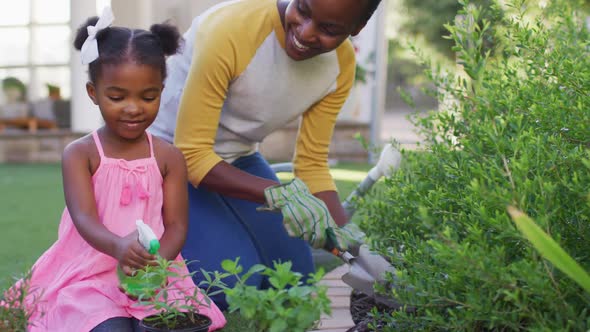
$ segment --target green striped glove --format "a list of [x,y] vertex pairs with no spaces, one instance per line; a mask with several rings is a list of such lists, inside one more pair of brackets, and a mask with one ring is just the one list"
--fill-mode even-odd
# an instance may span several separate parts
[[352,246],[359,246],[365,243],[366,235],[359,227],[358,225],[352,222],[350,222],[345,225],[339,228],[340,233],[342,238],[346,241],[348,249]]
[[302,180],[296,178],[289,183],[273,186],[265,189],[266,205],[257,209],[263,211],[277,211],[283,213],[283,223],[287,231],[290,236],[300,238],[306,241],[314,248],[324,248],[326,245],[329,232],[334,234],[331,238],[335,246],[341,250],[345,250],[347,241],[343,238],[343,233],[333,220],[326,205],[323,201],[312,194]]

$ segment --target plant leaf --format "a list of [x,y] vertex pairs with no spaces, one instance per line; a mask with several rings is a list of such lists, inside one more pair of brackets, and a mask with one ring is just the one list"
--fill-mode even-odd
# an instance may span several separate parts
[[556,267],[575,281],[590,294],[590,275],[570,256],[547,234],[528,216],[514,207],[510,206],[508,211],[516,225],[523,235],[528,239],[544,258],[548,260]]

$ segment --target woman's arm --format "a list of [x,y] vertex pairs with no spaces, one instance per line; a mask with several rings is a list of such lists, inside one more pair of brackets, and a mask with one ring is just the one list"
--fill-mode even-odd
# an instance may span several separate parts
[[[213,150],[221,112],[231,81],[240,75],[250,62],[262,40],[252,40],[251,36],[244,33],[243,25],[237,24],[234,17],[227,16],[229,9],[210,21],[205,21],[198,27],[194,43],[195,47],[189,72],[180,104],[175,135],[175,144],[184,154],[188,171],[188,180],[195,186],[204,185],[209,189],[224,195],[262,203],[264,199],[264,188],[277,184],[273,181],[251,175],[238,169],[223,161]],[[241,9],[236,4],[230,11]]]
[[155,258],[142,248],[137,239],[137,232],[123,238],[118,236],[107,229],[99,219],[96,206],[96,202],[91,178],[92,176],[88,151],[93,143],[88,141],[77,141],[67,146],[63,153],[62,160],[62,171],[64,192],[66,205],[76,229],[85,241],[95,249],[116,259],[124,265],[134,268],[141,268]]
[[[245,10],[244,4],[235,4],[196,21],[194,47],[191,59],[191,64],[185,84],[179,107],[174,143],[184,154],[186,162],[189,181],[195,186],[199,186],[203,179],[222,159],[213,151],[222,108],[226,98],[230,82],[239,76],[245,70],[258,47],[258,41],[253,40],[249,30],[244,31],[241,21],[235,19],[236,15],[241,15],[239,10]],[[232,182],[241,179],[233,177],[219,177],[215,182],[223,181]]]
[[[265,203],[264,189],[271,186],[278,184],[278,182],[264,178],[252,175],[237,168],[223,161],[213,167],[202,180],[201,183],[211,190],[230,197],[238,198],[254,202],[261,203]],[[233,179],[230,181],[227,179]]]
[[343,207],[338,194],[337,191],[325,191],[319,192],[314,194],[314,196],[318,197],[325,203],[328,208],[330,214],[338,226],[343,226],[349,222],[348,218]]
[[294,162],[295,175],[304,181],[314,195],[325,202],[333,218],[338,225],[342,226],[348,223],[348,219],[339,199],[335,184],[329,171],[328,162],[329,146],[332,138],[337,117],[343,105],[348,97],[354,81],[355,69],[354,51],[351,43],[347,41],[338,47],[337,52],[340,70],[340,74],[337,78],[335,91],[329,94],[317,103],[302,116],[301,126],[297,140]]
[[181,152],[173,146],[167,144],[162,150],[161,156],[166,160],[165,173],[163,177],[163,214],[164,232],[160,240],[161,247],[159,252],[162,257],[171,260],[176,258],[185,242],[188,229],[188,205],[187,182],[187,175],[185,161]]

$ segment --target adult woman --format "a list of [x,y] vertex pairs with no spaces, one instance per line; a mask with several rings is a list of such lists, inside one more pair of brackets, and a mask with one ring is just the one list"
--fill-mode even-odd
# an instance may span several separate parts
[[[193,20],[192,26],[185,35],[186,44],[183,52],[168,61],[169,73],[159,115],[151,129],[152,133],[174,142],[184,152],[189,174],[190,225],[186,244],[182,252],[184,258],[200,260],[193,268],[218,269],[222,259],[239,257],[245,267],[258,263],[270,264],[275,260],[292,260],[294,270],[306,275],[314,269],[308,244],[300,239],[289,237],[281,222],[285,223],[290,234],[300,237],[316,247],[322,247],[326,241],[325,229],[330,226],[336,230],[347,223],[327,163],[328,149],[337,115],[353,84],[355,64],[353,48],[348,38],[359,33],[381,0],[241,0],[219,4]],[[276,187],[278,181],[266,162],[256,151],[258,143],[274,130],[283,126],[302,115],[294,159],[295,175],[303,181],[288,187]],[[286,206],[296,209],[313,207],[310,215],[321,217],[311,222],[303,217],[286,213]],[[258,212],[261,203],[282,210],[283,215]],[[251,280],[265,288],[264,278]],[[220,307],[225,305],[223,298],[213,298]],[[273,201],[273,193],[283,197],[280,202]]]

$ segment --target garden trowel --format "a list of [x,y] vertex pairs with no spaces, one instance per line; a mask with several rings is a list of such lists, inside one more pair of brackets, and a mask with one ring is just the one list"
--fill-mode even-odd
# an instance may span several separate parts
[[348,251],[341,251],[333,246],[333,237],[329,236],[330,241],[326,248],[331,253],[338,257],[350,267],[349,271],[342,276],[342,281],[354,289],[374,298],[378,302],[388,305],[390,307],[397,307],[400,305],[390,298],[375,293],[374,286],[377,283],[383,285],[387,284],[385,278],[387,273],[395,274],[395,268],[384,258],[380,255],[369,250],[368,246],[364,244],[358,248],[358,255],[354,256]]
[[[395,273],[395,268],[386,260],[380,255],[369,250],[368,246],[364,244],[350,249],[351,252],[347,251],[340,251],[334,244],[335,237],[333,232],[328,231],[328,237],[329,241],[325,249],[338,257],[343,261],[350,266],[350,270],[342,276],[342,280],[354,289],[374,298],[378,301],[393,307],[398,306],[398,304],[388,298],[375,294],[374,288],[375,282],[384,285],[386,282],[385,277],[386,273]],[[349,196],[344,202],[343,206],[349,218],[354,214],[355,208],[353,204],[354,199],[363,195],[383,176],[388,176],[394,171],[399,168],[401,161],[401,155],[399,151],[391,146],[391,144],[387,144],[382,151],[379,160],[375,166],[369,171],[367,176]]]

